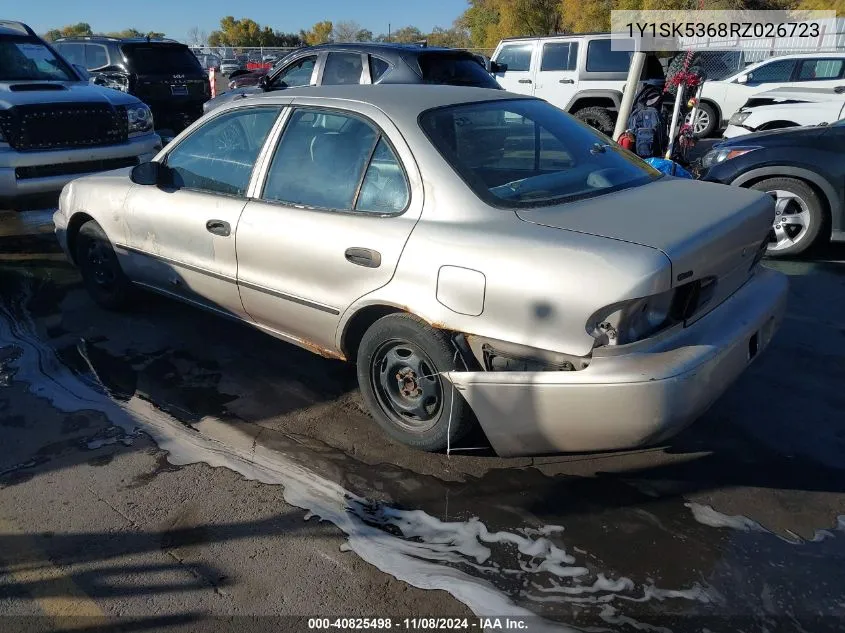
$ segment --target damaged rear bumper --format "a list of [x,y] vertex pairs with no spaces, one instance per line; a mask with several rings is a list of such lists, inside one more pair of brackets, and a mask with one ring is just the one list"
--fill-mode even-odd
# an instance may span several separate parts
[[673,329],[662,336],[594,355],[591,365],[582,371],[538,372],[452,372],[446,375],[469,403],[494,449],[502,456],[533,455],[552,453],[627,449],[667,439],[703,414],[768,344],[781,321],[786,306],[787,284],[785,276],[762,267],[740,290],[707,315],[686,328]]

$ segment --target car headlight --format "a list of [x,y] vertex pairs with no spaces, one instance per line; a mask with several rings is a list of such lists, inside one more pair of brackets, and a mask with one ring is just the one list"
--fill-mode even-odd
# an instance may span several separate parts
[[752,113],[748,111],[737,111],[731,116],[729,120],[729,124],[734,125],[741,125]]
[[708,169],[715,165],[755,150],[761,148],[748,146],[733,146],[722,148],[717,147],[708,152],[702,159],[701,164],[703,168]]
[[129,137],[148,133],[153,130],[153,116],[149,107],[143,104],[140,104],[127,107],[128,125]]

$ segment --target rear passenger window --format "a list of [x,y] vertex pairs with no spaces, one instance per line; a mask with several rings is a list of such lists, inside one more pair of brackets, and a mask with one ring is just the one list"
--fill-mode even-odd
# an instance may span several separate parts
[[408,199],[408,190],[404,172],[390,146],[371,124],[351,114],[332,113],[298,108],[293,114],[278,145],[267,176],[262,198],[291,205],[341,211],[357,211],[377,213],[395,213],[404,209]]
[[799,74],[799,80],[803,81],[824,80],[834,80],[842,77],[843,64],[843,60],[839,59],[821,59],[817,60],[807,60],[802,62]]
[[632,51],[612,50],[611,38],[594,40],[589,42],[587,50],[586,71],[591,72],[627,72],[630,66]]
[[498,84],[477,59],[466,53],[426,53],[419,56],[419,63],[424,83],[469,86],[498,89]]
[[371,82],[375,83],[387,72],[390,67],[389,63],[379,57],[370,56],[370,66]]
[[86,60],[85,64],[86,68],[91,69],[101,68],[108,65],[108,55],[104,46],[96,44],[85,44],[85,54]]
[[533,48],[531,44],[523,44],[521,45],[506,45],[502,47],[496,61],[499,65],[506,65],[505,72],[522,71],[529,71],[530,67],[531,57]]
[[323,73],[322,85],[338,85],[359,84],[361,80],[363,68],[362,59],[361,55],[357,53],[329,53]]
[[541,71],[567,71],[576,69],[578,47],[578,43],[570,43],[548,43],[543,46],[542,60],[541,65]]
[[84,45],[79,43],[61,43],[54,46],[64,58],[72,64],[78,65],[87,68],[85,58]]

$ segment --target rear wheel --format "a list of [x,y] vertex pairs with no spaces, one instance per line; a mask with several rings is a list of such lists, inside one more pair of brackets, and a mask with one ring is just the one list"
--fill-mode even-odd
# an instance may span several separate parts
[[433,328],[418,318],[407,314],[391,314],[380,319],[367,330],[360,343],[357,360],[357,374],[363,398],[376,421],[389,436],[411,447],[427,451],[440,451],[464,437],[474,424],[474,417],[467,403],[447,379],[441,373],[458,369],[456,353],[446,332]]
[[572,115],[580,120],[610,137],[613,133],[615,124],[615,113],[607,108],[598,106],[584,108],[576,111]]
[[790,256],[802,253],[811,247],[817,240],[821,232],[825,217],[822,203],[815,191],[804,181],[793,178],[769,178],[751,185],[752,189],[766,192],[774,198],[776,206],[776,212],[767,252],[768,256]]
[[118,310],[127,306],[131,297],[132,284],[122,270],[106,233],[96,221],[90,219],[81,226],[76,237],[75,256],[85,285],[92,298],[102,307],[112,310]]

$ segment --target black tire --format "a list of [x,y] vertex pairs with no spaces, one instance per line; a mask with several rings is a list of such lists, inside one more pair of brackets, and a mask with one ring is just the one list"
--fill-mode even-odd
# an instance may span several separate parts
[[109,310],[119,310],[128,306],[131,298],[132,285],[122,270],[110,241],[101,226],[95,220],[89,220],[81,226],[76,237],[75,258],[87,290],[97,304]]
[[612,136],[614,130],[615,124],[616,113],[604,107],[596,106],[579,109],[572,115],[608,136]]
[[[794,256],[806,251],[818,242],[822,229],[826,223],[826,216],[823,204],[814,190],[805,182],[796,178],[778,177],[766,179],[755,183],[749,188],[769,193],[778,201],[778,192],[787,192],[795,197],[793,202],[784,197],[785,203],[776,203],[780,212],[776,214],[767,254],[771,257],[781,257]],[[804,223],[800,225],[782,223],[780,232],[777,228],[784,215],[791,216],[800,215]],[[791,243],[787,241],[778,241],[778,235],[785,234],[790,237]]]
[[455,350],[447,333],[434,328],[415,316],[403,313],[386,315],[374,323],[365,333],[360,344],[357,357],[357,375],[363,398],[375,420],[390,437],[413,448],[426,451],[441,451],[463,438],[473,427],[475,419],[468,404],[448,380],[438,373],[459,368]]
[[[712,136],[720,127],[720,117],[714,106],[706,102],[701,102],[698,107],[702,114],[702,116],[707,116],[708,122],[704,128],[698,132],[693,131],[696,138],[707,138]],[[690,119],[691,111],[687,118]]]

